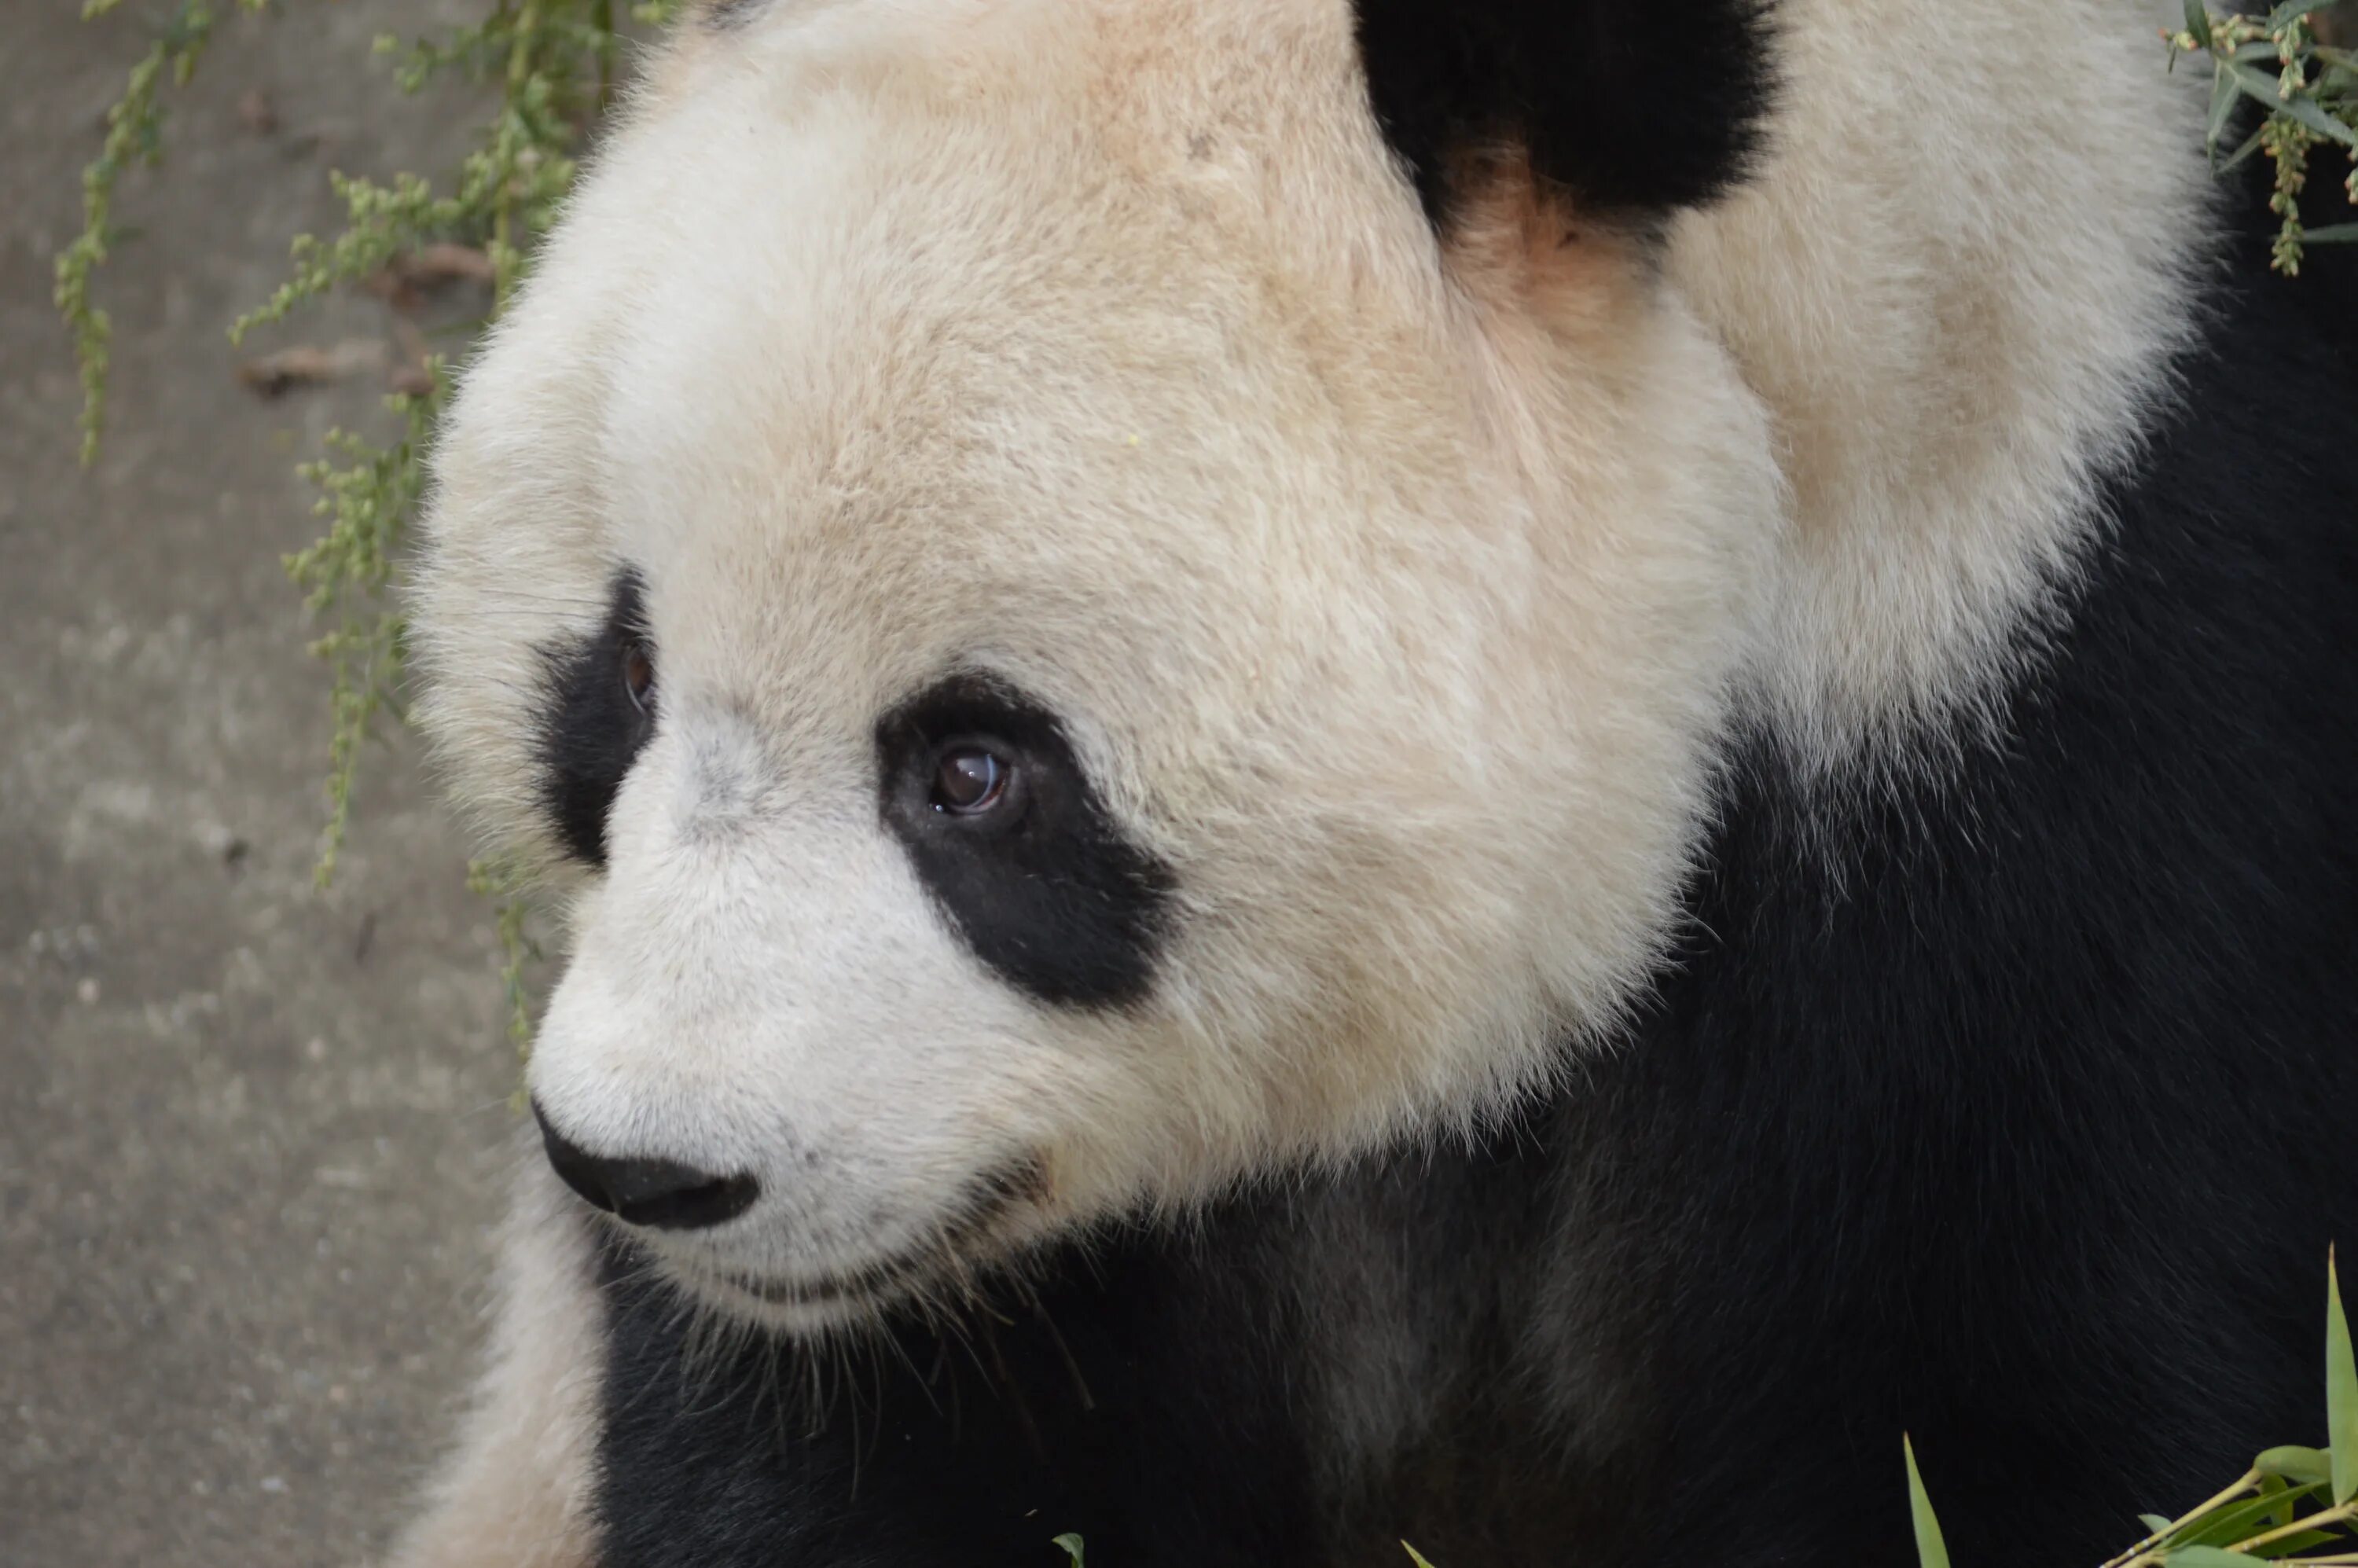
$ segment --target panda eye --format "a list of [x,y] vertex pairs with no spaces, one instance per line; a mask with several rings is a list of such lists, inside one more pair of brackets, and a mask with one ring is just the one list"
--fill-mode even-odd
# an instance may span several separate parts
[[621,667],[623,687],[634,708],[642,714],[651,716],[655,674],[652,654],[641,639],[633,637],[623,643]]
[[961,816],[976,816],[997,809],[1007,798],[1016,773],[1012,763],[979,743],[957,743],[943,752],[936,762],[929,803],[936,811]]
[[1150,990],[1174,882],[1170,870],[1128,837],[1092,784],[1057,714],[993,676],[960,670],[938,679],[878,717],[875,738],[882,825],[899,842],[931,903],[974,957],[1015,988],[1048,1006],[1126,1006]]

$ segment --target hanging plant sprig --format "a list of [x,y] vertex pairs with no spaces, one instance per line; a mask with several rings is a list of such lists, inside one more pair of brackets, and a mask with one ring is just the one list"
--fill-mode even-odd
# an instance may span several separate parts
[[[2320,41],[2311,16],[2331,7],[2334,0],[2288,0],[2263,16],[2212,13],[2201,0],[2185,0],[2186,27],[2167,37],[2180,55],[2207,54],[2212,61],[2213,80],[2207,143],[2216,172],[2223,174],[2260,151],[2274,164],[2275,180],[2268,205],[2280,221],[2270,260],[2276,270],[2297,276],[2307,245],[2358,242],[2358,221],[2309,228],[2302,222],[2299,200],[2308,180],[2311,150],[2331,143],[2350,161],[2343,191],[2358,218],[2358,53]],[[2222,144],[2239,103],[2253,100],[2265,111],[2261,124],[2233,151],[2222,155]]]
[[[98,156],[82,170],[82,228],[54,260],[54,302],[73,338],[82,397],[80,417],[81,460],[86,467],[95,460],[103,432],[112,341],[112,318],[91,298],[93,275],[106,264],[120,232],[114,223],[114,204],[120,176],[129,168],[159,164],[163,149],[163,89],[186,85],[227,11],[261,12],[273,0],[182,0],[129,73],[124,92],[105,115],[106,133]],[[86,0],[81,16],[89,21],[114,11],[121,0]]]
[[[342,286],[372,283],[435,246],[479,250],[492,283],[491,317],[508,301],[575,178],[579,143],[613,101],[623,41],[613,0],[480,0],[479,21],[407,43],[384,36],[373,41],[398,90],[412,95],[446,78],[474,81],[492,91],[492,114],[447,182],[403,170],[383,179],[333,170],[329,178],[344,216],[331,238],[299,233],[290,241],[291,273],[265,301],[231,325],[233,342]],[[417,368],[412,385],[388,399],[398,433],[384,442],[340,429],[329,433],[326,455],[297,470],[319,489],[322,535],[284,563],[321,629],[310,649],[330,666],[329,778],[318,878],[330,879],[345,839],[367,741],[383,719],[403,719],[404,622],[391,594],[423,490],[426,459],[449,383],[438,357]],[[122,172],[164,158],[164,89],[186,83],[228,15],[283,9],[279,0],[182,0],[131,71],[99,153],[83,174],[83,228],[55,259],[55,302],[73,339],[83,394],[81,458],[94,460],[103,428],[113,324],[92,297],[95,277],[122,235],[114,212]],[[533,951],[520,883],[503,869],[478,865],[471,881],[499,903],[512,1033],[526,1019],[522,966]],[[669,21],[679,0],[642,0],[629,8],[628,21],[648,27]],[[85,18],[112,12],[121,0],[88,0]]]

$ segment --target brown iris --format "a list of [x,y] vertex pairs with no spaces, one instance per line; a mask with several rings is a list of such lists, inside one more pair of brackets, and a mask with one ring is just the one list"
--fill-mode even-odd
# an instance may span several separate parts
[[931,801],[936,809],[958,815],[971,815],[988,811],[1000,803],[1006,792],[1012,769],[996,755],[981,747],[965,744],[944,752],[936,765]]
[[643,713],[650,713],[655,674],[653,657],[644,643],[634,639],[625,644],[622,653],[622,675],[626,691],[633,704]]

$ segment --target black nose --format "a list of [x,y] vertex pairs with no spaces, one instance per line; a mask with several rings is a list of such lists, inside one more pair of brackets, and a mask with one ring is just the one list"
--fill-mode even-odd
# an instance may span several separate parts
[[659,1229],[694,1229],[718,1225],[744,1212],[757,1197],[758,1183],[752,1175],[720,1176],[674,1162],[656,1159],[605,1157],[588,1152],[558,1132],[535,1103],[533,1108],[551,1165],[564,1182],[589,1203],[632,1224]]

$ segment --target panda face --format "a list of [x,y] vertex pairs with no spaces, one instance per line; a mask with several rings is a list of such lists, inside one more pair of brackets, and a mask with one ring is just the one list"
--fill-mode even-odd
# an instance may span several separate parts
[[737,9],[674,45],[466,383],[445,432],[413,610],[425,717],[457,797],[495,843],[538,855],[564,893],[573,951],[538,1036],[529,1086],[560,1167],[714,1305],[807,1333],[977,1289],[1030,1247],[1120,1215],[1179,1210],[1238,1179],[1481,1116],[1552,1069],[1568,1036],[1607,1022],[1660,949],[1778,509],[1760,412],[1625,231],[1571,222],[1509,167],[1440,243],[1372,115],[1350,7],[1340,0],[849,0]]

